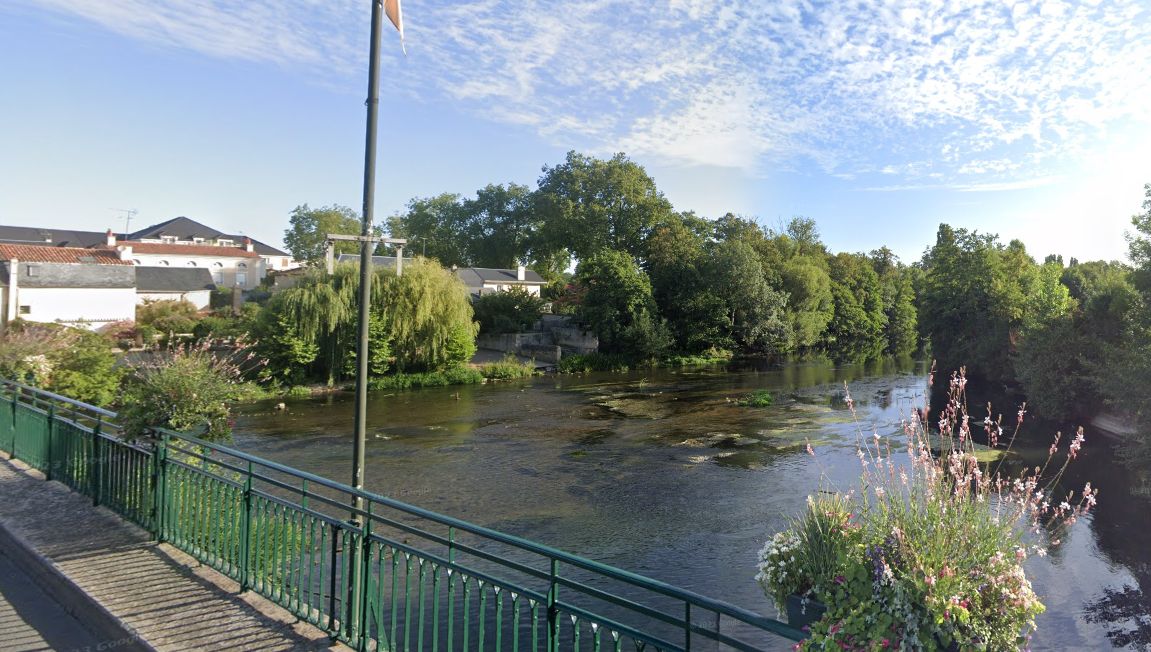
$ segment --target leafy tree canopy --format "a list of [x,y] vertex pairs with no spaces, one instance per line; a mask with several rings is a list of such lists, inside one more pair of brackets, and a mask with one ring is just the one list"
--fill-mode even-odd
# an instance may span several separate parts
[[[289,217],[289,228],[285,230],[284,244],[295,260],[311,265],[321,265],[326,255],[326,238],[328,234],[360,235],[362,228],[362,222],[357,212],[347,207],[335,205],[313,209],[306,204],[294,208]],[[335,247],[336,253],[355,253],[360,251],[360,244],[353,242],[336,242]]]

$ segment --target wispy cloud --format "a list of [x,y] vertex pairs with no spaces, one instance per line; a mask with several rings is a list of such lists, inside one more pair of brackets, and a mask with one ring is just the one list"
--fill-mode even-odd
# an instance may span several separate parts
[[[1056,161],[1090,145],[1116,123],[1151,120],[1151,11],[1144,0],[1023,0],[1013,4],[943,0],[864,0],[848,3],[801,0],[664,1],[590,0],[451,1],[413,0],[407,4],[409,59],[388,66],[396,85],[429,101],[448,101],[491,120],[525,125],[554,143],[599,152],[624,151],[670,164],[705,164],[750,170],[808,160],[836,176],[875,174],[905,181],[885,188],[945,185],[958,190],[999,190],[1048,178]],[[225,57],[270,62],[357,81],[364,65],[367,3],[350,0],[101,0],[16,0],[91,21],[126,36]]]

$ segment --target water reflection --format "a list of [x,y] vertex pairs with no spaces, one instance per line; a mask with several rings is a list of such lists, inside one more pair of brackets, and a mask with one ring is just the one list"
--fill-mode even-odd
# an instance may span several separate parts
[[[543,542],[772,615],[774,611],[752,580],[755,553],[767,536],[785,526],[787,516],[802,508],[805,497],[822,486],[851,487],[859,475],[854,446],[861,433],[899,436],[901,419],[926,400],[926,366],[905,359],[835,366],[825,360],[809,359],[731,369],[639,370],[624,374],[544,377],[513,383],[375,394],[370,398],[367,485],[373,491]],[[1095,649],[1112,645],[1146,649],[1151,643],[1149,591],[1151,584],[1151,503],[1132,494],[1130,474],[1116,465],[1109,444],[1089,432],[1089,444],[1064,481],[1078,490],[1089,479],[1101,490],[1098,510],[1050,558],[1029,560],[1028,570],[1047,605],[1033,649]],[[348,395],[290,402],[285,413],[256,405],[238,424],[237,441],[241,448],[342,481],[350,474],[352,403]],[[1032,465],[1045,456],[1050,425],[1021,433],[1015,465]],[[739,407],[734,401],[756,390],[769,390],[775,402],[768,408]],[[857,406],[858,422],[846,407],[845,381]],[[1012,401],[997,401],[1009,416],[1015,413]],[[814,462],[804,451],[808,441],[817,448]]]

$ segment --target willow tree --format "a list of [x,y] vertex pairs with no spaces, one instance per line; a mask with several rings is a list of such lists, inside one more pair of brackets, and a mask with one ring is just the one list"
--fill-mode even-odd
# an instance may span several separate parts
[[478,327],[473,321],[473,311],[466,288],[456,276],[435,262],[419,258],[405,264],[402,275],[397,277],[392,269],[377,273],[379,294],[373,293],[373,301],[387,333],[395,365],[400,370],[437,370],[466,362],[475,353],[475,339]]
[[[401,278],[391,269],[375,268],[372,286],[369,332],[369,373],[381,376],[393,366],[401,370],[438,369],[465,361],[474,353],[476,328],[466,290],[456,277],[436,263],[419,260],[406,263]],[[310,376],[323,379],[330,385],[353,375],[356,357],[359,290],[359,274],[356,262],[338,265],[331,276],[315,269],[294,287],[278,294],[268,306],[260,336],[265,345],[262,352],[277,375],[283,378],[295,378],[300,367],[307,367]]]

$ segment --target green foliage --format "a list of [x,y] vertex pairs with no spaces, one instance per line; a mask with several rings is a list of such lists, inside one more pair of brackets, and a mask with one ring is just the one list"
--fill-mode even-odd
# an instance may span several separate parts
[[623,252],[633,257],[643,255],[645,241],[651,229],[672,213],[672,207],[643,168],[622,154],[603,160],[569,151],[563,164],[544,168],[538,184],[535,209],[542,219],[550,242],[569,249],[581,262],[604,250]]
[[46,354],[53,367],[47,388],[56,393],[84,402],[100,406],[109,405],[115,400],[124,370],[117,366],[118,355],[113,351],[111,339],[101,334],[77,329],[73,340],[67,348],[58,348]]
[[659,353],[670,344],[670,337],[664,324],[659,320],[647,275],[639,269],[627,254],[617,251],[605,250],[581,262],[576,272],[576,281],[587,290],[578,314],[580,320],[589,325],[599,338],[601,350],[607,353],[623,353],[640,357],[650,357]]
[[543,304],[543,300],[529,293],[526,289],[515,287],[508,290],[482,295],[472,302],[475,318],[479,325],[479,332],[492,334],[507,333],[519,333],[528,330],[539,318]]
[[869,260],[864,255],[841,253],[829,259],[829,268],[834,309],[834,313],[825,337],[829,351],[838,357],[845,358],[873,357],[881,353],[885,347],[884,333],[887,323],[880,280]]
[[127,438],[136,438],[149,434],[156,428],[164,428],[192,434],[213,441],[229,439],[231,434],[230,405],[244,397],[246,392],[242,379],[244,366],[252,362],[252,356],[243,346],[227,352],[212,352],[205,343],[179,346],[151,354],[131,366],[119,404],[119,422]]
[[390,216],[387,222],[389,231],[393,237],[407,238],[413,251],[418,251],[421,255],[435,260],[445,267],[469,265],[468,221],[462,198],[455,193],[444,193],[430,198],[415,198],[409,202],[406,213]]
[[634,362],[630,357],[619,354],[598,353],[569,355],[561,358],[556,369],[561,373],[621,372],[627,372]]
[[380,273],[380,313],[389,333],[396,369],[401,371],[445,369],[468,360],[475,352],[475,337],[477,329],[473,321],[473,310],[465,288],[455,275],[435,263],[418,259],[404,268],[402,277],[398,277],[390,270]]
[[[404,266],[403,276],[397,277],[392,269],[374,269],[369,327],[370,375],[381,375],[394,368],[403,371],[444,369],[467,361],[475,353],[475,328],[466,290],[454,275],[433,262],[418,259]],[[330,276],[317,269],[294,287],[277,294],[262,313],[253,330],[259,341],[259,353],[270,360],[265,375],[287,384],[299,384],[309,377],[325,380],[331,385],[354,374],[357,339],[359,272],[356,264],[339,265]]]
[[140,326],[148,326],[163,334],[174,333],[179,334],[192,333],[201,316],[195,306],[189,302],[181,300],[164,300],[160,301],[148,301],[136,307],[136,323]]
[[530,377],[536,373],[535,365],[530,362],[520,362],[514,355],[509,355],[499,362],[487,363],[480,365],[480,371],[485,378],[496,380],[505,380]]
[[439,387],[457,385],[479,384],[483,382],[484,376],[480,370],[460,366],[445,369],[440,371],[416,373],[400,373],[369,379],[369,388],[373,390],[402,390],[427,387]]
[[[322,265],[325,258],[327,245],[326,238],[328,234],[361,235],[362,223],[357,212],[347,207],[335,205],[314,209],[304,204],[294,208],[289,217],[289,228],[285,230],[283,241],[286,249],[290,252],[295,260],[312,265]],[[337,255],[341,253],[355,253],[360,251],[360,243],[346,241],[335,243],[335,251]]]
[[727,340],[744,350],[755,353],[769,353],[783,351],[791,337],[790,326],[785,313],[786,297],[769,286],[758,258],[749,244],[737,241],[724,241],[711,246],[700,274],[708,294],[719,301],[712,304],[719,309],[715,316],[722,320]]
[[[858,454],[863,466],[858,493],[810,498],[806,514],[770,540],[761,553],[758,579],[767,594],[779,603],[791,593],[805,594],[825,604],[828,609],[799,647],[804,650],[875,649],[947,649],[954,641],[959,649],[1007,650],[1019,648],[1036,626],[1035,617],[1045,609],[1025,575],[1023,563],[1030,554],[1043,554],[1065,537],[1067,529],[1094,506],[1096,492],[1088,483],[1076,504],[1070,506],[1072,492],[1059,497],[1062,474],[1084,443],[1081,429],[1066,451],[1062,465],[1055,458],[1058,438],[1045,465],[1010,477],[979,461],[968,429],[964,376],[954,375],[939,433],[931,433],[915,418],[907,428],[909,461],[892,463],[892,445],[875,438],[860,437]],[[1003,434],[999,423],[985,423],[992,445]]]
[[0,337],[0,377],[9,378],[85,402],[101,406],[109,405],[115,398],[123,371],[116,365],[117,357],[111,338],[83,329],[56,325],[14,321]]
[[788,313],[793,335],[793,344],[795,348],[809,348],[820,342],[835,313],[834,309],[835,305],[831,287],[831,280],[826,268],[826,263],[820,258],[804,255],[797,255],[784,263],[780,269],[781,287],[788,297]]
[[774,402],[773,396],[766,390],[759,390],[750,394],[746,395],[735,401],[735,404],[741,407],[754,407],[759,408],[766,407],[770,407]]

